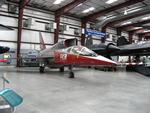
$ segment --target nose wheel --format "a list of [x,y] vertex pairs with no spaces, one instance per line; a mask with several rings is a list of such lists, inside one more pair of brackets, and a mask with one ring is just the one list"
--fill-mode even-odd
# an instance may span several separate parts
[[75,78],[74,74],[72,70],[73,66],[71,66],[73,65],[69,66],[69,78]]

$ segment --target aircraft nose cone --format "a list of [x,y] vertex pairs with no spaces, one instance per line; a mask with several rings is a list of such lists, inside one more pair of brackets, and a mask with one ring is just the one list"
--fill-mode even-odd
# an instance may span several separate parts
[[98,58],[100,60],[104,62],[104,64],[109,65],[117,65],[117,62],[114,61],[104,57],[99,55]]
[[120,48],[114,45],[110,45],[109,44],[108,49],[111,50],[115,51],[120,50]]
[[117,63],[116,62],[104,57],[100,55],[96,57],[91,57],[91,58],[87,60],[90,62],[87,62],[92,64],[93,62],[93,65],[117,65]]

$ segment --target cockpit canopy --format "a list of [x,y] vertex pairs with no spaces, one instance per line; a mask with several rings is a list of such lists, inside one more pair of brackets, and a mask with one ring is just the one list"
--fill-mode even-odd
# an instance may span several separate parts
[[85,56],[90,56],[94,57],[98,55],[97,54],[91,50],[83,46],[73,46],[69,48],[67,48],[67,52],[71,54],[75,54]]

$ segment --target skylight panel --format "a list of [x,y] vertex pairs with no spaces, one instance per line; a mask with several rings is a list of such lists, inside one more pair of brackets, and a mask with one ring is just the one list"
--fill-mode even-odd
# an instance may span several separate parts
[[83,13],[87,13],[92,11],[96,9],[93,7],[89,7],[91,8],[86,9],[83,11],[81,12]]
[[115,2],[119,0],[109,0],[104,3],[111,4]]

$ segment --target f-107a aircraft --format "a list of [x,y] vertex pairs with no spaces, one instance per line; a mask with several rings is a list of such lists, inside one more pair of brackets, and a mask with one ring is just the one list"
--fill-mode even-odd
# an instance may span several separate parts
[[41,45],[40,47],[42,51],[40,51],[40,57],[39,55],[40,61],[40,65],[39,70],[42,74],[45,70],[45,68],[46,66],[50,68],[59,68],[62,73],[64,71],[65,66],[69,67],[69,78],[74,78],[74,74],[72,69],[74,65],[75,66],[82,66],[103,65],[116,65],[116,62],[113,61],[102,56],[96,54],[96,53],[89,49],[83,46],[78,46],[77,43],[77,39],[67,39],[63,41],[57,43],[51,47],[46,49],[43,38],[41,32],[40,35],[40,41]]

